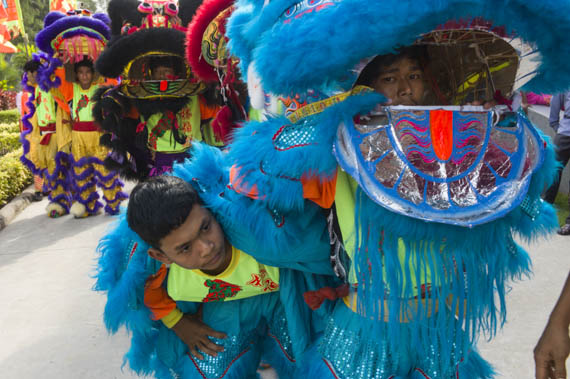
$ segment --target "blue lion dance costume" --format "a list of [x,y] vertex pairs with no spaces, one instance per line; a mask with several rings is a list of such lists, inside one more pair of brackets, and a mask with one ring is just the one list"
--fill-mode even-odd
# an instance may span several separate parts
[[[556,42],[567,37],[569,2],[536,2],[531,16],[527,2],[441,1],[422,4],[398,1],[366,2],[359,0],[241,0],[227,23],[230,53],[240,59],[240,69],[248,85],[251,104],[263,112],[262,121],[248,123],[236,132],[227,155],[197,146],[192,158],[173,172],[196,186],[228,235],[249,236],[238,243],[277,247],[257,250],[256,259],[267,264],[298,269],[325,253],[342,287],[320,291],[315,283],[299,278],[286,290],[293,298],[302,294],[319,315],[328,314],[327,321],[308,335],[289,331],[301,357],[294,378],[492,378],[494,370],[476,353],[475,342],[482,332],[491,338],[506,320],[505,293],[509,281],[530,275],[530,258],[514,238],[529,241],[552,232],[557,226],[554,209],[539,198],[542,191],[553,180],[556,164],[550,143],[531,123],[511,98],[520,87],[542,93],[563,90],[569,78],[564,66],[570,51]],[[108,292],[105,323],[112,332],[124,325],[133,333],[131,349],[126,358],[135,371],[165,377],[177,372],[161,352],[176,342],[165,342],[169,331],[149,318],[141,299],[143,281],[159,267],[145,256],[146,247],[122,222],[101,241],[97,289]],[[384,96],[356,83],[364,68],[374,57],[392,53],[397,46],[421,46],[430,62],[426,69],[432,100],[421,106],[388,106]],[[306,307],[296,303],[290,323],[295,331],[320,319],[306,314]],[[299,247],[300,239],[311,245],[322,230],[329,234],[329,245],[315,245],[311,255]],[[499,105],[489,109],[465,105],[481,99],[494,99]],[[553,24],[561,26],[550,35],[537,32]]]
[[[530,274],[530,257],[515,241],[515,236],[527,241],[551,232],[556,226],[555,213],[539,196],[551,180],[556,165],[548,139],[539,133],[510,98],[518,88],[555,92],[567,88],[568,72],[562,65],[570,51],[554,42],[568,33],[565,13],[570,9],[570,2],[468,1],[407,2],[397,1],[368,2],[355,0],[254,1],[240,1],[228,24],[229,51],[240,59],[240,71],[246,74],[252,104],[265,110],[266,122],[251,122],[236,133],[228,158],[235,166],[234,186],[277,212],[305,209],[311,201],[319,204],[327,215],[331,237],[331,260],[339,277],[349,284],[350,290],[337,301],[321,342],[315,347],[323,359],[298,377],[371,378],[492,378],[492,368],[475,352],[475,342],[482,332],[491,338],[506,319],[505,292],[509,281]],[[355,85],[364,67],[375,57],[392,53],[400,46],[421,46],[431,62],[425,73],[433,98],[423,107],[387,106],[384,96]],[[492,109],[464,107],[475,99],[494,99],[501,105]],[[551,35],[539,32],[557,24]],[[284,114],[276,113],[280,101]]]

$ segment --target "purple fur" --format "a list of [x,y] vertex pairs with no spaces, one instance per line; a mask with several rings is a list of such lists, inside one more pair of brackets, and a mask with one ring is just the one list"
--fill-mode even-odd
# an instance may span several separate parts
[[124,185],[122,181],[120,179],[116,178],[112,183],[107,186],[106,186],[104,182],[100,181],[98,184],[101,189],[106,190],[110,190],[116,187],[121,187]]
[[[38,62],[42,63],[38,70],[36,80],[40,88],[45,91],[49,91],[50,89],[59,87],[61,84],[61,79],[57,76],[53,81],[51,77],[55,72],[58,67],[62,66],[62,62],[58,59],[52,57],[45,53],[42,52],[33,54],[33,59]],[[46,62],[42,62],[43,59]]]
[[81,167],[87,165],[91,165],[96,164],[103,165],[102,161],[96,157],[90,156],[85,156],[74,162],[74,167],[80,168]]
[[100,182],[107,182],[113,179],[117,174],[116,172],[112,172],[106,176],[105,176],[102,174],[97,170],[95,170],[95,174],[97,178]]
[[106,204],[104,209],[107,214],[112,215],[118,215],[120,212],[120,204],[119,204],[114,208],[110,206],[108,205],[110,204]]
[[51,203],[56,203],[62,207],[68,214],[69,210],[69,206],[70,200],[69,196],[68,196],[64,194],[60,194],[55,197],[52,197],[51,194],[47,197]]
[[120,200],[124,200],[128,198],[128,196],[125,192],[119,191],[115,196],[113,199],[109,199],[104,195],[103,194],[103,199],[104,199],[106,203],[113,203]]
[[97,19],[101,21],[107,25],[110,25],[111,21],[109,17],[106,13],[96,13],[92,15],[92,18]]
[[45,174],[45,178],[54,183],[58,179],[59,173],[65,178],[69,177],[68,173],[69,169],[69,154],[62,152],[58,152],[55,157],[56,167],[54,171],[51,175],[46,170]]
[[20,138],[23,148],[23,153],[19,160],[35,175],[41,175],[41,170],[34,165],[35,164],[26,157],[30,150],[30,143],[26,138],[26,136],[33,132],[33,126],[29,120],[31,118],[32,118],[36,110],[33,102],[35,99],[35,88],[28,85],[28,79],[26,71],[23,75],[21,85],[24,90],[30,93],[30,97],[26,103],[26,105],[30,111],[24,115],[21,120],[24,127],[21,133]]
[[97,183],[95,179],[93,178],[81,186],[80,186],[75,183],[73,187],[74,191],[74,193],[82,193],[92,187],[95,187]]
[[58,11],[52,11],[47,14],[44,19],[44,28],[48,27],[56,21],[61,18],[65,17],[67,16],[63,13]]
[[36,36],[36,45],[43,51],[50,54],[55,54],[51,45],[52,40],[58,35],[68,29],[75,27],[81,27],[94,30],[101,34],[106,40],[110,40],[110,29],[108,25],[98,18],[78,16],[65,16],[67,17],[60,18],[54,21],[49,25],[40,31]]
[[[74,196],[74,201],[76,201],[82,204],[87,206],[89,203],[100,198],[99,194],[95,191],[90,194],[87,198],[88,199],[84,199],[80,196],[84,191],[85,193],[85,189],[81,191],[77,191]],[[95,187],[95,186],[94,182],[90,187]]]

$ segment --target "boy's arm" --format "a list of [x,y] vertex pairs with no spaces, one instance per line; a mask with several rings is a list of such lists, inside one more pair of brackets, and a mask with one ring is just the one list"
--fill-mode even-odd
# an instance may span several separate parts
[[168,272],[166,266],[162,265],[157,273],[148,278],[145,285],[144,303],[151,312],[151,318],[155,320],[161,320],[165,326],[173,330],[178,337],[187,345],[191,353],[197,358],[201,360],[204,358],[199,351],[215,357],[217,353],[223,351],[223,347],[212,342],[209,337],[212,337],[221,339],[226,338],[225,334],[212,329],[202,321],[201,305],[197,314],[184,314],[177,308],[176,303],[168,294],[163,284]]

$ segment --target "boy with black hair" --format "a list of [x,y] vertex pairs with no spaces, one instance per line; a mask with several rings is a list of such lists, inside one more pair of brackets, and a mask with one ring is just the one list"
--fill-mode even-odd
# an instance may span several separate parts
[[118,179],[118,173],[110,172],[103,166],[103,161],[108,153],[108,149],[100,145],[99,141],[102,134],[93,117],[93,96],[101,85],[96,79],[92,60],[84,59],[74,64],[75,83],[66,81],[63,68],[55,72],[61,80],[61,85],[55,90],[57,99],[62,107],[68,113],[64,117],[63,123],[72,124],[67,128],[68,138],[72,159],[70,172],[73,194],[73,204],[70,211],[77,219],[97,214],[102,204],[98,201],[99,197],[96,187],[100,187],[103,191],[106,204],[105,209],[106,213],[113,215],[118,213],[120,204],[127,196],[122,190],[123,183]]
[[[246,240],[236,230],[235,226],[225,225],[231,234],[227,236],[218,220],[202,201],[191,184],[177,177],[159,176],[138,184],[131,193],[127,214],[128,225],[149,245],[148,255],[164,264],[156,274],[146,280],[144,302],[151,311],[153,319],[160,320],[188,346],[190,359],[183,359],[170,367],[183,377],[215,377],[242,378],[254,376],[262,356],[285,377],[292,377],[295,367],[295,360],[300,358],[292,344],[304,344],[299,339],[311,340],[308,335],[298,338],[300,331],[311,326],[299,324],[296,313],[301,314],[307,311],[291,309],[283,302],[301,294],[295,292],[297,284],[289,272],[261,263],[248,253],[270,254],[271,247],[267,245],[260,251],[244,251],[231,244],[230,239],[242,245],[256,246]],[[322,259],[316,271],[329,272],[326,238],[313,238],[302,250],[314,249],[322,252]],[[164,350],[175,348],[172,341]],[[205,193],[195,180],[195,185]],[[291,312],[296,316],[290,320]]]

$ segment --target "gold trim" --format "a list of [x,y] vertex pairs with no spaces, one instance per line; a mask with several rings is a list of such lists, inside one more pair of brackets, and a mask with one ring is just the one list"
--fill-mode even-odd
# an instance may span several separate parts
[[368,86],[359,85],[348,91],[344,92],[326,99],[309,104],[303,107],[292,113],[287,117],[291,123],[295,123],[302,119],[322,112],[329,107],[345,100],[350,96],[355,95],[366,92],[371,92],[374,90]]

